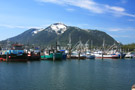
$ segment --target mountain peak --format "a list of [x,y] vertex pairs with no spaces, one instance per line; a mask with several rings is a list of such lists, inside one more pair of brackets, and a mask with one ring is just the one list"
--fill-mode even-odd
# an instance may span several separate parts
[[63,23],[60,22],[52,24],[53,25],[62,25],[67,26]]
[[54,32],[58,35],[62,34],[67,30],[67,26],[65,24],[61,23],[56,23],[52,24],[47,28],[46,29],[42,28],[33,28],[29,29],[32,30],[32,35],[33,37],[36,33],[37,34],[42,31]]
[[55,23],[51,25],[50,24],[50,28],[53,32],[54,30],[58,35],[63,33],[67,30],[67,26],[65,24],[61,23]]

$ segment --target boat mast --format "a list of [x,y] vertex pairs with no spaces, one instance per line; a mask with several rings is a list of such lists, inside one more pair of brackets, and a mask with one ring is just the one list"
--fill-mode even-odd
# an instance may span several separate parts
[[104,51],[105,45],[105,39],[103,37],[103,41],[102,52],[102,60],[103,58]]
[[71,41],[71,34],[69,34],[69,41],[68,46],[70,50],[71,48],[71,44],[72,46]]
[[103,51],[105,47],[105,39],[103,39]]
[[93,40],[91,40],[91,50],[92,52],[93,44]]
[[89,49],[89,43],[88,45],[89,41],[89,39],[85,44],[85,51],[88,51]]
[[69,58],[71,58],[71,52],[72,54],[71,50],[72,46],[71,48],[72,44],[71,43],[71,34],[69,34],[69,38],[68,49]]

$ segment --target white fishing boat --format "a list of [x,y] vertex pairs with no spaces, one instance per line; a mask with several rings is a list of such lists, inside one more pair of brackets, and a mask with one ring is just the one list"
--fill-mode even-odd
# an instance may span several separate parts
[[88,51],[86,53],[86,58],[89,59],[95,59],[95,55],[91,55],[91,53],[92,52]]
[[129,52],[125,55],[125,58],[133,58],[135,55],[133,53]]
[[94,52],[93,55],[95,55],[96,58],[119,58],[119,55],[115,54],[110,54],[104,53],[101,51],[97,51],[99,52]]
[[73,51],[71,54],[71,58],[74,59],[86,59],[86,55],[82,53],[78,54],[80,53],[76,51]]

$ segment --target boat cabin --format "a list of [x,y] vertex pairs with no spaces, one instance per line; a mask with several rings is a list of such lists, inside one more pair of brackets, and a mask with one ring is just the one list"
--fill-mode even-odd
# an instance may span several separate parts
[[11,50],[23,50],[23,45],[21,44],[13,44]]

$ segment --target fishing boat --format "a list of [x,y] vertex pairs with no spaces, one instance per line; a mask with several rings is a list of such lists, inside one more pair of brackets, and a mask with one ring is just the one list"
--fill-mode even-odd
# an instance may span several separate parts
[[86,53],[86,58],[89,59],[95,59],[95,55],[91,55],[91,53],[92,52],[88,51]]
[[0,61],[3,61],[2,54],[0,50]]
[[2,50],[1,53],[1,60],[4,61],[8,61],[6,62],[11,61],[11,62],[14,61],[27,61],[27,53],[25,53],[22,47],[24,46],[20,44],[13,44],[11,49],[9,50]]
[[69,43],[69,48],[70,48],[68,52],[68,57],[66,58],[73,59],[86,59],[86,56],[84,52],[84,46],[81,40],[78,41],[73,47],[72,49],[71,46],[71,39]]
[[62,53],[60,52],[54,52],[54,50],[45,50],[44,55],[41,55],[41,59],[50,60],[62,60]]
[[70,58],[73,59],[86,59],[86,55],[82,53],[76,52],[78,51],[73,51],[71,54]]
[[125,58],[133,58],[134,57],[134,53],[128,52],[125,56]]
[[27,58],[30,62],[31,61],[40,60],[41,58],[40,54],[40,50],[39,49],[35,49],[34,51],[34,49],[31,49],[28,51]]
[[125,58],[126,54],[121,52],[116,52],[115,55],[116,53],[119,57],[121,59]]
[[94,52],[94,54],[96,57],[97,58],[111,58],[113,59],[116,58],[114,59],[119,58],[124,58],[126,54],[122,53],[120,45],[116,45],[115,42],[112,46],[111,45],[109,49],[105,49],[105,40],[103,40],[103,45],[102,50],[97,50],[99,51]]
[[121,59],[125,58],[125,56],[126,54],[122,52],[115,50],[109,50],[111,51],[107,52],[107,54],[112,55],[116,55],[119,56],[117,57]]
[[42,54],[41,55],[41,59],[50,60],[62,60],[63,55],[61,51],[59,49],[58,51],[58,46],[60,49],[60,44],[59,46],[57,41],[56,43],[56,46],[54,47],[50,47],[50,49],[44,50]]
[[[93,56],[94,54],[96,58],[103,58],[101,59],[106,58],[113,58],[111,59],[115,58],[119,58],[119,55],[116,55],[118,54],[107,52],[111,50],[108,50],[112,48],[112,46],[107,50],[105,50],[105,39],[103,39],[103,43],[102,48],[101,50],[98,50],[92,53]],[[113,44],[113,46],[114,46],[114,45]]]
[[60,51],[62,54],[62,59],[65,60],[67,59],[67,52],[66,54],[65,50],[60,50]]
[[93,55],[95,55],[96,58],[113,58],[111,59],[115,58],[119,58],[119,55],[115,54],[110,54],[104,53],[101,51],[97,51],[99,52],[94,52]]

